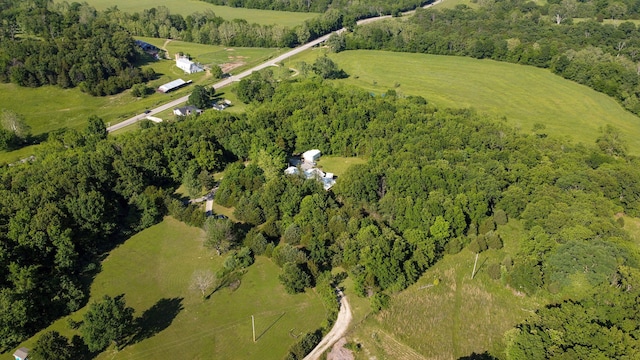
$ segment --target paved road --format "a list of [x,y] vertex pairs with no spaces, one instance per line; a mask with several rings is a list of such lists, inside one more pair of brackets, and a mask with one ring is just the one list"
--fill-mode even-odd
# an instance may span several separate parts
[[[323,42],[327,40],[333,33],[330,33],[294,49],[275,58],[269,60],[263,63],[241,73],[227,78],[213,85],[213,87],[217,90],[250,75],[252,72],[261,70],[270,66],[274,66],[290,57],[295,55]],[[155,114],[177,107],[182,104],[187,102],[189,94],[153,109],[146,113],[142,113],[114,125],[108,127],[107,131],[111,132],[126,127]],[[361,25],[385,19],[391,18],[390,15],[376,17],[361,20],[356,23]],[[438,0],[423,7],[426,8],[433,6],[444,0]],[[343,28],[334,32],[339,34],[347,30]],[[416,11],[409,11],[402,14],[407,15],[411,14]]]
[[[252,72],[261,70],[270,66],[274,66],[290,57],[295,55],[308,49],[327,40],[331,34],[328,34],[303,45],[254,67],[239,74],[226,78],[215,84],[213,86],[216,90],[229,85],[234,82],[239,81],[245,77],[249,76]],[[126,127],[155,114],[177,107],[182,104],[187,102],[189,95],[187,95],[153,109],[146,113],[142,113],[114,125],[108,127],[107,131],[111,132]],[[345,31],[342,29],[338,31]]]
[[350,307],[346,297],[339,289],[338,293],[340,297],[340,309],[335,323],[333,327],[330,331],[321,341],[303,360],[316,360],[336,342],[344,336],[352,319],[352,315]]

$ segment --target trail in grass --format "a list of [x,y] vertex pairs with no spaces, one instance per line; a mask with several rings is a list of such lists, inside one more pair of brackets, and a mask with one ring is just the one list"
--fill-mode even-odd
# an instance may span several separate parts
[[337,290],[340,297],[340,304],[341,304],[337,319],[332,329],[321,341],[303,360],[316,360],[345,334],[352,319],[352,312],[346,297],[341,290]]

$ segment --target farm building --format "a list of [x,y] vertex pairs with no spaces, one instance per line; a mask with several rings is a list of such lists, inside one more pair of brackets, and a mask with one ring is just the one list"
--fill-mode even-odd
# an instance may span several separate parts
[[202,67],[188,59],[187,57],[183,56],[176,55],[176,66],[184,71],[188,74],[190,74],[203,71],[204,70]]
[[[335,185],[336,181],[333,173],[325,173],[321,170],[317,168],[310,168],[306,169],[303,169],[303,174],[306,179],[314,179],[322,183],[325,190],[328,190]],[[291,166],[284,170],[285,175],[300,175],[300,168],[293,166]]]
[[26,360],[28,359],[29,349],[24,347],[21,347],[15,351],[13,355],[15,360]]
[[177,108],[173,110],[173,113],[177,116],[186,116],[194,114],[198,115],[202,113],[204,111],[196,107],[191,105],[188,105],[188,106]]
[[302,157],[306,163],[315,163],[315,161],[319,160],[321,155],[321,151],[317,149],[313,149],[307,151],[302,154]]
[[182,79],[178,79],[173,81],[172,81],[163,85],[158,88],[158,91],[163,93],[167,93],[174,90],[191,83],[192,81],[190,80],[186,82]]

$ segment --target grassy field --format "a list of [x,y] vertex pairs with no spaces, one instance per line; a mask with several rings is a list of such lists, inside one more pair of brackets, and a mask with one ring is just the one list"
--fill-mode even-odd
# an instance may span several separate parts
[[[114,124],[142,112],[146,109],[160,105],[190,93],[192,85],[168,94],[155,93],[145,98],[133,98],[129,91],[112,96],[96,97],[83,93],[78,89],[63,89],[53,86],[45,86],[37,88],[20,87],[14,84],[0,84],[0,109],[12,110],[24,116],[34,135],[44,134],[54,130],[67,128],[82,129],[86,124],[86,119],[92,115],[97,115],[107,123]],[[234,62],[244,63],[233,71],[242,71],[280,53],[278,49],[238,48],[228,49],[223,47],[172,41],[166,45],[171,56],[180,51],[191,54],[200,62],[207,65]],[[178,78],[193,80],[194,84],[208,85],[217,81],[205,73],[186,74],[175,66],[175,62],[169,59],[145,64],[141,67],[152,67],[160,77],[148,84],[154,88]],[[17,152],[0,152],[0,163],[10,163],[33,154],[25,149]],[[230,91],[226,89],[220,91],[221,95],[231,100],[234,105],[226,111],[242,111],[244,107]],[[164,43],[164,39],[140,38],[161,47]],[[173,114],[169,111],[163,116],[170,115],[173,119]]]
[[362,164],[366,163],[366,160],[360,158],[354,157],[323,156],[317,162],[318,168],[319,168],[326,172],[331,172],[337,176],[341,176],[349,167],[353,165]]
[[[251,358],[272,359],[282,359],[290,345],[297,340],[290,335],[291,329],[297,334],[316,329],[325,319],[325,311],[319,297],[312,291],[303,294],[287,295],[277,279],[279,268],[268,259],[259,257],[242,278],[240,286],[233,292],[229,287],[218,290],[208,300],[203,300],[199,292],[190,289],[192,274],[197,270],[219,270],[223,260],[202,246],[203,233],[200,229],[189,227],[171,218],[166,218],[163,222],[134,236],[116,249],[104,260],[101,271],[95,279],[91,288],[91,300],[98,299],[105,294],[112,295],[125,294],[127,304],[136,310],[135,317],[146,311],[157,316],[150,321],[157,328],[151,336],[147,336],[117,352],[111,349],[101,354],[97,359],[247,359]],[[66,319],[61,319],[48,328],[58,330],[68,337],[75,333],[66,326]],[[253,343],[251,328],[251,315],[255,315],[257,343]],[[86,307],[71,315],[74,320],[81,320]],[[20,346],[34,347],[36,336]]]
[[[526,133],[531,131],[535,123],[545,124],[548,135],[569,137],[576,141],[592,144],[599,135],[598,129],[608,123],[620,129],[629,147],[629,153],[640,155],[640,119],[622,108],[616,101],[587,87],[564,79],[544,69],[487,60],[479,60],[470,58],[372,51],[346,51],[330,55],[351,77],[339,81],[340,83],[356,85],[376,94],[380,94],[394,88],[400,95],[421,95],[436,106],[457,108],[472,107],[481,112],[499,116],[506,116],[508,123]],[[291,65],[300,60],[311,63],[323,50],[315,50],[291,61]]]
[[[496,355],[503,350],[502,336],[504,332],[529,316],[542,303],[541,299],[520,296],[487,275],[486,270],[489,264],[498,263],[506,254],[516,251],[520,224],[516,222],[501,229],[506,248],[498,251],[490,250],[482,253],[478,261],[479,269],[473,280],[471,276],[475,255],[465,249],[457,255],[447,255],[424,274],[418,282],[400,293],[392,296],[391,307],[377,315],[363,316],[356,311],[356,318],[364,319],[354,327],[349,340],[363,344],[364,349],[357,355],[361,360],[374,356],[379,359],[452,359],[487,352]],[[440,283],[432,285],[437,278]]]
[[161,1],[153,0],[138,0],[134,1],[120,0],[87,0],[86,2],[99,10],[104,10],[110,7],[116,6],[121,10],[127,12],[138,12],[155,7],[164,6],[168,8],[172,14],[180,14],[184,16],[197,12],[213,11],[216,15],[226,19],[242,19],[246,20],[250,23],[255,23],[267,25],[274,24],[291,27],[301,24],[305,21],[320,15],[317,13],[303,13],[263,10],[230,7],[213,5],[200,0],[165,0]]

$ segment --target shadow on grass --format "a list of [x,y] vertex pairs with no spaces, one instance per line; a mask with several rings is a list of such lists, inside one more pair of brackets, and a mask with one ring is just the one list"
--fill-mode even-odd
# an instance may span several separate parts
[[136,331],[128,345],[136,343],[152,337],[163,330],[170,326],[172,322],[178,314],[183,308],[182,302],[183,298],[162,298],[150,308],[144,311],[144,312],[140,317],[136,319]]
[[280,316],[273,321],[265,330],[256,337],[256,341],[257,341],[269,330],[287,313],[285,312],[283,312]]

